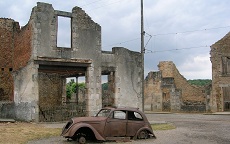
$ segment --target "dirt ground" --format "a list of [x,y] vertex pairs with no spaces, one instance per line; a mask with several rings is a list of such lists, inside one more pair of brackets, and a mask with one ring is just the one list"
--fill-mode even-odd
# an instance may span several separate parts
[[30,140],[41,138],[44,138],[52,136],[56,136],[60,135],[61,128],[49,128],[44,126],[40,124],[33,123],[17,122],[12,123],[10,122],[0,122],[0,144],[18,144],[27,143],[29,139]]
[[[136,141],[126,142],[126,144],[183,144],[230,144],[230,115],[214,115],[192,114],[147,114],[149,121],[162,121],[174,124],[177,128],[172,130],[168,130],[154,131],[157,139],[138,140]],[[28,142],[28,144],[72,144],[77,142],[69,141],[59,136],[56,137],[53,137],[46,139],[37,140]],[[51,127],[57,127],[62,126],[61,124],[57,125],[53,124],[44,126]],[[105,142],[102,144],[115,144],[115,142]],[[96,142],[90,142],[95,144]]]

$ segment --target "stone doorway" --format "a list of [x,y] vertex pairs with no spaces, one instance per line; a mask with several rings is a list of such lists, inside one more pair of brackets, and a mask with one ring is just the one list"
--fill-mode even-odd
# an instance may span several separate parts
[[223,100],[224,106],[223,104],[224,108],[224,111],[230,111],[230,87],[223,87]]
[[66,92],[66,90],[67,78],[71,77],[75,77],[76,79],[81,76],[86,76],[88,64],[87,63],[83,63],[55,61],[36,61],[39,65],[38,72],[38,81],[39,101],[38,105],[39,111],[39,121],[42,122],[52,122],[65,121],[73,117],[80,116],[85,116],[86,114],[86,102],[79,102],[78,98],[76,101],[67,101]]

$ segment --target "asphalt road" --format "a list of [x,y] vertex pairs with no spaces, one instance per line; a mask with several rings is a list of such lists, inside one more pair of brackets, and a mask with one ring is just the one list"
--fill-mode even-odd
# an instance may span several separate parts
[[[192,114],[146,114],[149,120],[149,121],[173,123],[177,128],[173,130],[154,131],[155,135],[156,135],[157,139],[138,140],[136,141],[126,142],[126,144],[230,144],[230,115],[214,115]],[[77,142],[69,141],[61,137],[51,137],[53,138],[32,141],[27,144],[72,144]],[[105,142],[102,144],[115,144],[115,142]],[[56,125],[48,125],[47,126],[51,127]]]

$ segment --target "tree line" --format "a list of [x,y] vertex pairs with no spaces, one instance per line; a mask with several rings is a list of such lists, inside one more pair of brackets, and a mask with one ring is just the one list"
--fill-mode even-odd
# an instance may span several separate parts
[[[84,82],[76,84],[72,78],[66,85],[66,95],[69,100],[74,92],[75,93],[76,93],[76,89],[78,85],[78,89],[83,89],[81,90],[85,89],[85,84]],[[193,80],[188,80],[188,84],[189,83],[192,85],[200,86],[204,86],[208,85],[212,83],[212,80],[210,79],[195,79]],[[103,83],[102,86],[102,90],[108,90],[108,83]]]

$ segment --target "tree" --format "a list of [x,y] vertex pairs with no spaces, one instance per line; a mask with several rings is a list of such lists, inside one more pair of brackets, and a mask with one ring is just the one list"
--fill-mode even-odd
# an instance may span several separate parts
[[212,80],[208,79],[195,79],[193,80],[188,80],[188,84],[189,83],[192,85],[203,86],[211,84]]
[[[76,93],[76,88],[77,86],[76,81],[75,83],[73,79],[71,79],[66,85],[66,95],[68,99],[71,99],[72,94],[75,93]],[[81,89],[85,89],[85,84],[83,81],[82,83],[78,83],[78,88]]]

